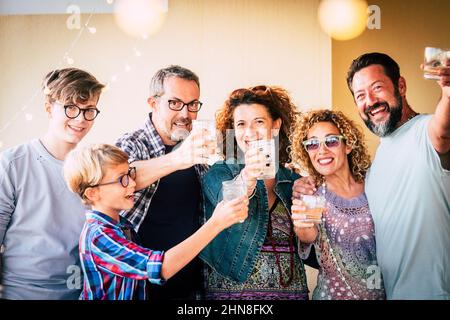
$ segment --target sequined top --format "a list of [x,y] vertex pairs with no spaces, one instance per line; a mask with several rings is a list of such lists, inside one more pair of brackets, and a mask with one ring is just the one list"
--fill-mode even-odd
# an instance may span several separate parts
[[318,187],[317,194],[324,194],[327,201],[328,212],[323,216],[323,221],[319,226],[319,236],[314,244],[318,261],[320,265],[317,284],[313,294],[313,299],[320,300],[372,300],[385,299],[385,293],[381,273],[376,260],[376,247],[373,221],[369,209],[367,199],[364,193],[352,199],[345,199],[322,187]]

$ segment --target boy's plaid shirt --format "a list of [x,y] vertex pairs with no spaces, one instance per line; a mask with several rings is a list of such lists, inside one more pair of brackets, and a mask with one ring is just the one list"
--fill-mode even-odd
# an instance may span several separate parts
[[163,251],[154,251],[141,247],[134,242],[137,235],[130,224],[123,217],[119,223],[105,214],[97,211],[87,211],[86,216],[86,222],[80,237],[79,247],[81,264],[84,272],[84,279],[83,288],[80,299],[85,300],[131,300],[135,299],[146,300],[146,286],[147,280],[152,283],[163,284],[164,280],[160,277],[164,255]]

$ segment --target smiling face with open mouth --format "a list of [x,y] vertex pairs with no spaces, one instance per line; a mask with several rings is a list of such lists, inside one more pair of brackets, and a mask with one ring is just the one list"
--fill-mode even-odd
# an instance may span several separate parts
[[233,127],[235,130],[235,136],[238,146],[244,153],[249,149],[252,142],[258,140],[265,140],[272,139],[281,126],[281,119],[273,120],[267,108],[263,105],[254,103],[256,104],[242,104],[236,107],[233,113]]
[[[370,130],[375,134],[381,137],[387,136],[394,131],[400,125],[403,109],[403,102],[400,87],[396,88],[389,77],[385,73],[382,65],[371,65],[355,73],[352,84],[355,101],[362,119]],[[399,84],[403,87],[403,82],[401,78]]]
[[174,145],[188,136],[192,128],[192,120],[197,119],[197,112],[190,112],[186,105],[179,111],[174,111],[169,108],[169,100],[174,101],[179,101],[186,104],[199,100],[200,90],[195,81],[174,77],[169,77],[164,82],[164,93],[160,96],[156,98],[149,98],[148,102],[152,110],[152,121],[164,144],[169,145]]
[[[128,177],[128,183],[125,188],[119,180],[123,176],[129,172],[129,167],[128,163],[123,163],[121,164],[107,167],[104,176],[100,182],[99,181],[100,186],[96,187],[97,191],[97,197],[94,203],[94,209],[112,216],[117,216],[120,211],[130,209],[134,206],[134,194],[136,183],[132,177]],[[100,185],[103,183],[108,183],[110,184]],[[109,183],[111,182],[117,182],[115,183]]]
[[338,143],[329,144],[329,146],[323,141],[326,137],[342,135],[341,133],[334,123],[328,122],[317,122],[308,131],[307,139],[316,139],[321,141],[319,148],[308,152],[311,162],[316,171],[325,177],[336,173],[344,168],[349,166],[347,155],[351,152],[352,149],[346,145],[344,139]]

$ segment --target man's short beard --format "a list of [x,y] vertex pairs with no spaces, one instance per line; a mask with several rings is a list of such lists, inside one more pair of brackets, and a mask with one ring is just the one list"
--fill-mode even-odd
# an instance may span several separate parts
[[389,135],[396,130],[397,126],[401,119],[402,115],[403,104],[402,99],[400,94],[397,89],[395,93],[396,101],[396,106],[388,106],[389,116],[388,120],[383,123],[377,125],[372,122],[367,111],[366,114],[368,119],[364,121],[369,130],[375,134],[380,137],[384,137]]

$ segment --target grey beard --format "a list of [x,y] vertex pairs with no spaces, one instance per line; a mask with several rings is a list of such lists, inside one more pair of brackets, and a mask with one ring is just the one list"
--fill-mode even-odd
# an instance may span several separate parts
[[385,137],[385,136],[390,134],[391,133],[395,130],[395,126],[393,129],[390,125],[390,122],[392,121],[389,120],[386,122],[379,125],[376,125],[369,120],[365,120],[366,127],[367,126],[369,129],[372,132],[376,135],[380,137]]
[[368,115],[368,119],[364,121],[369,130],[375,134],[380,137],[384,137],[389,135],[396,130],[397,126],[401,119],[402,113],[403,105],[400,94],[396,92],[397,105],[393,107],[389,107],[389,111],[390,115],[387,121],[378,125],[376,125],[370,120],[370,116]]

